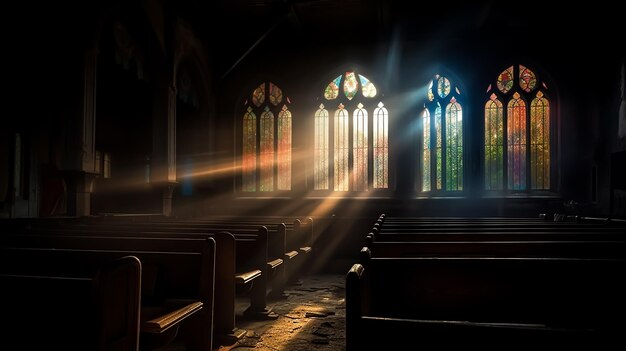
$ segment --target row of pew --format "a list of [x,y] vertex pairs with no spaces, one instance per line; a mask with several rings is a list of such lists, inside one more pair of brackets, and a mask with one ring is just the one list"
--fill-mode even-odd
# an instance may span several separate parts
[[0,277],[5,297],[1,300],[5,317],[12,321],[2,332],[3,341],[11,340],[27,349],[104,350],[153,350],[178,342],[187,350],[210,350],[215,345],[229,345],[246,332],[236,327],[236,295],[242,292],[250,300],[243,316],[256,319],[272,319],[278,316],[267,307],[268,298],[286,298],[285,286],[301,277],[313,250],[313,222],[311,218],[287,220],[261,217],[231,218],[178,219],[165,217],[109,217],[105,218],[8,220],[0,222],[3,232],[0,238]]
[[359,350],[365,347],[385,349],[476,347],[483,349],[520,349],[555,348],[620,349],[626,345],[622,335],[626,328],[626,284],[626,227],[623,221],[596,220],[579,218],[563,221],[549,221],[545,215],[540,218],[445,218],[394,217],[382,214],[365,237],[365,244],[360,253],[360,262],[352,266],[346,277],[346,350]]

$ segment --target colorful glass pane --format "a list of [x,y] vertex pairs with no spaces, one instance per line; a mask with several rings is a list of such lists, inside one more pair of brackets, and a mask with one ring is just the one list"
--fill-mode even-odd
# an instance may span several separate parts
[[368,112],[364,109],[362,104],[360,102],[353,114],[353,168],[352,172],[353,176],[353,190],[360,191],[368,190]]
[[379,102],[378,107],[374,110],[373,131],[373,169],[374,173],[373,180],[373,187],[377,189],[384,188],[388,188],[388,111],[382,102]]
[[315,114],[314,164],[314,190],[329,189],[329,114],[322,103]]
[[530,120],[531,132],[530,136],[531,172],[531,189],[547,190],[550,189],[550,125],[549,102],[543,95],[540,90],[532,101],[530,107]]
[[508,180],[508,188],[512,190],[526,190],[526,104],[520,97],[519,93],[516,92],[508,102],[507,111],[507,154],[508,160],[507,164]]
[[535,89],[537,84],[537,80],[533,71],[523,65],[519,65],[519,82],[520,86],[524,91],[529,92]]
[[332,81],[331,81],[325,89],[324,96],[327,100],[332,100],[337,98],[339,91],[339,85],[342,77],[341,75],[337,77]]
[[450,93],[451,89],[450,81],[445,77],[440,77],[438,80],[437,88],[437,92],[440,97],[444,98]]
[[251,107],[249,106],[243,118],[243,138],[242,167],[242,191],[256,191],[256,117]]
[[446,167],[446,191],[463,190],[463,162],[462,107],[453,96],[451,101],[447,106],[445,111],[446,115],[446,159],[445,163]]
[[423,124],[423,145],[422,168],[422,191],[431,191],[431,155],[430,148],[431,150],[430,142],[431,138],[430,137],[431,131],[430,124],[430,114],[428,110],[424,109],[422,114]]
[[429,101],[433,101],[434,100],[433,85],[433,81],[430,81],[429,86],[427,92],[427,96]]
[[512,89],[514,82],[514,80],[513,65],[502,72],[498,77],[497,82],[497,86],[499,90],[503,93],[506,93]]
[[277,190],[291,190],[291,161],[292,157],[291,153],[292,137],[292,116],[286,105],[283,105],[283,109],[279,112],[278,117],[277,164]]
[[354,72],[346,72],[345,77],[343,88],[344,93],[346,97],[350,100],[356,95],[358,88],[358,83]]
[[265,83],[262,83],[261,85],[256,88],[253,92],[252,97],[252,101],[255,106],[259,107],[265,100]]
[[485,105],[485,186],[486,190],[503,190],[503,108],[502,103],[498,100],[496,95],[492,93],[490,99]]
[[443,163],[442,156],[442,110],[441,106],[438,102],[435,111],[435,127],[436,147],[435,151],[436,155],[436,175],[435,173],[436,181],[436,189],[438,190],[442,189],[442,161]]
[[362,95],[367,98],[372,98],[376,96],[377,92],[377,91],[374,85],[365,77],[359,74],[359,77],[361,84]]
[[271,103],[275,106],[277,106],[281,102],[283,98],[283,94],[282,90],[272,83],[270,81],[269,86],[269,99]]
[[266,106],[264,111],[260,117],[260,178],[259,191],[273,191],[274,189],[273,173],[274,155],[274,114],[270,111],[268,106]]
[[344,108],[343,104],[340,104],[338,110],[336,110],[334,117],[334,191],[348,191],[349,183],[349,163],[348,165],[350,147],[349,144],[349,117],[348,113]]

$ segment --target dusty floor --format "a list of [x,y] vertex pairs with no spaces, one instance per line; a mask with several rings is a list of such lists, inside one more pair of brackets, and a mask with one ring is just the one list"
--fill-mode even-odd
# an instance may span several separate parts
[[[300,286],[289,286],[286,291],[289,295],[288,299],[269,301],[268,306],[279,315],[276,320],[268,321],[253,321],[237,318],[237,326],[248,331],[246,336],[233,345],[227,347],[221,346],[218,351],[236,350],[241,351],[249,350],[270,351],[336,351],[345,350],[345,275],[317,275],[304,277]],[[242,311],[246,304],[241,303]]]

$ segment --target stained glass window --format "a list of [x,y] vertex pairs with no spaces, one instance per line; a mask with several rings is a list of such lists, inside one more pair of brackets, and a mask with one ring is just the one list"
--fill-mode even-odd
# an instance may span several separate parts
[[508,161],[507,165],[508,181],[508,188],[515,190],[522,190],[526,188],[526,103],[520,98],[520,94],[516,92],[508,103],[507,146]]
[[445,77],[440,77],[438,80],[437,91],[438,95],[442,98],[444,98],[449,94],[451,89],[450,85],[450,81]]
[[282,102],[283,95],[282,90],[272,83],[270,81],[269,86],[269,99],[271,103],[275,106]]
[[434,95],[432,90],[433,86],[433,81],[431,80],[429,84],[429,86],[427,92],[427,96],[429,101],[433,101],[434,99]]
[[537,82],[535,74],[529,69],[523,65],[519,65],[519,82],[520,86],[524,91],[529,92],[535,89]]
[[503,189],[503,172],[502,168],[503,160],[503,107],[501,102],[496,95],[492,93],[490,99],[485,105],[485,185],[487,190],[499,190]]
[[[485,105],[485,139],[484,152],[485,190],[511,190],[515,191],[536,190],[549,190],[551,174],[550,102],[543,91],[536,91],[538,87],[547,88],[545,82],[540,81],[535,73],[523,64],[510,67],[499,75],[497,81],[498,90],[492,90],[490,85],[488,89],[490,96]],[[506,128],[506,138],[503,136]]]
[[324,93],[324,97],[328,100],[333,100],[337,98],[339,91],[339,87],[341,80],[342,76],[340,75],[328,84],[326,88]]
[[442,111],[439,102],[437,102],[437,106],[435,109],[435,115],[434,113],[435,121],[435,137],[436,145],[435,143],[436,171],[435,175],[436,179],[436,189],[439,190],[442,188],[442,170],[443,166],[442,161],[442,150],[443,146],[442,141]]
[[350,100],[356,95],[358,88],[358,83],[355,76],[354,72],[346,72],[345,77],[344,85],[343,88],[345,96]]
[[329,128],[329,114],[322,103],[315,114],[314,167],[314,189],[316,190],[329,189]]
[[378,107],[374,110],[373,123],[373,161],[374,163],[373,168],[374,172],[373,179],[373,188],[388,188],[388,112],[383,103],[379,102]]
[[344,109],[344,105],[340,104],[334,115],[334,191],[348,191],[349,183],[349,167],[348,163],[349,155],[349,121],[348,112]]
[[[313,189],[318,190],[349,191],[366,191],[371,188],[384,189],[389,187],[389,158],[388,133],[389,113],[382,101],[376,105],[370,99],[376,97],[378,92],[375,85],[366,77],[354,71],[346,71],[344,75],[338,76],[327,85],[323,94],[326,100],[339,100],[335,112],[330,114],[322,103],[315,114],[314,160]],[[372,120],[368,118],[373,109]],[[344,94],[339,94],[340,89]],[[349,112],[352,111],[352,119]],[[372,135],[370,139],[370,127]]]
[[363,109],[363,105],[359,103],[356,110],[353,113],[353,156],[354,160],[353,165],[353,190],[367,190],[368,186],[368,118],[367,111]]
[[258,107],[265,102],[265,82],[258,87],[255,89],[252,95],[252,100],[254,105]]
[[430,114],[428,109],[424,109],[422,114],[423,122],[423,144],[422,167],[422,191],[431,191],[431,170],[430,159],[431,161],[430,142],[431,138],[430,137],[431,132],[430,125]]
[[462,130],[462,109],[460,105],[453,96],[446,108],[446,190],[462,190],[463,186],[462,182],[463,176],[463,153]]
[[497,82],[497,86],[499,90],[503,93],[508,93],[506,92],[510,91],[513,86],[513,76],[514,78],[513,70],[513,66],[511,66],[501,73],[498,77]]
[[260,115],[260,184],[259,191],[270,191],[274,190],[273,183],[273,172],[274,150],[274,116],[267,105],[264,112]]
[[[245,101],[246,111],[243,117],[242,130],[242,179],[241,190],[247,192],[268,192],[276,190],[291,190],[292,174],[291,166],[292,162],[292,114],[289,108],[290,101],[279,87],[272,82],[260,84]],[[284,99],[287,102],[281,105]]]
[[362,91],[362,95],[367,98],[371,98],[375,97],[377,92],[375,86],[365,77],[359,74],[359,78],[361,83]]
[[256,161],[257,157],[256,152],[256,117],[251,107],[248,108],[243,118],[243,160],[242,164],[243,170],[243,180],[242,191],[256,191]]
[[543,93],[539,91],[531,103],[530,109],[531,143],[530,149],[531,157],[531,189],[550,189],[550,136],[549,129],[550,125],[549,104],[548,100],[543,97]]
[[463,191],[463,160],[464,156],[463,149],[463,119],[462,106],[460,100],[460,89],[448,77],[436,75],[430,82],[426,97],[428,101],[421,115],[422,122],[421,139],[421,191]]
[[277,186],[277,190],[291,190],[291,157],[292,135],[292,122],[291,113],[285,104],[278,115],[278,125],[277,148],[277,177],[278,175]]

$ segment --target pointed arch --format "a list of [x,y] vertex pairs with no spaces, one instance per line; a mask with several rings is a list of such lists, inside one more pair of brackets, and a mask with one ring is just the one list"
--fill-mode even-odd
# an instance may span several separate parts
[[430,124],[431,117],[428,109],[424,108],[422,113],[423,127],[423,138],[422,167],[422,191],[430,191],[431,189],[431,136],[430,138],[431,132]]
[[261,114],[260,119],[260,184],[259,191],[274,191],[273,182],[274,140],[274,115],[266,105],[265,111]]
[[354,160],[352,173],[353,177],[353,189],[358,191],[367,190],[368,188],[368,113],[360,102],[353,114],[353,140],[352,151]]
[[507,130],[507,148],[508,160],[507,164],[508,184],[508,189],[519,190],[524,190],[526,187],[526,128],[526,105],[525,101],[521,99],[520,94],[516,92],[507,104],[508,117]]
[[315,126],[314,149],[314,190],[328,190],[329,186],[329,176],[328,172],[329,166],[329,115],[328,110],[325,109],[323,104],[321,104],[315,114]]
[[243,117],[243,160],[242,164],[243,180],[242,191],[256,191],[256,150],[256,138],[257,134],[256,129],[256,116],[251,107],[249,107]]
[[348,113],[344,108],[343,104],[340,104],[334,115],[334,191],[348,191],[349,179],[349,120]]
[[549,102],[540,90],[531,102],[530,110],[531,128],[530,132],[531,136],[531,151],[531,189],[550,189],[550,107]]
[[463,190],[463,186],[462,182],[463,176],[463,151],[462,112],[462,107],[453,96],[450,102],[446,107],[446,182],[446,190]]
[[496,95],[492,93],[490,99],[485,105],[485,185],[487,190],[503,190],[503,173],[502,169],[503,151],[503,109],[502,102],[498,99]]
[[373,150],[374,154],[373,159],[374,165],[373,188],[378,189],[383,189],[388,187],[389,150],[388,139],[388,111],[382,102],[379,102],[378,107],[374,110],[373,123]]
[[277,185],[277,190],[291,190],[291,167],[292,155],[291,151],[292,145],[292,119],[291,114],[286,105],[284,105],[278,116],[277,154],[277,164],[278,170],[277,174],[278,178]]

